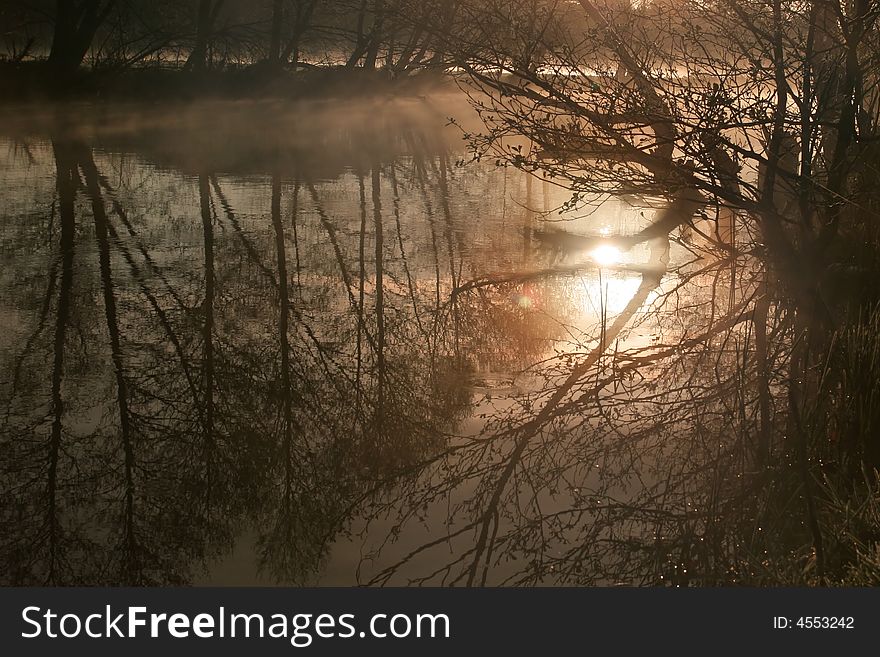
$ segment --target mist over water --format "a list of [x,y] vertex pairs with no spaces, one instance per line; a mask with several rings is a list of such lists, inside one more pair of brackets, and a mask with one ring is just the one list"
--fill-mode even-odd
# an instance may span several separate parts
[[[653,210],[608,198],[585,213],[559,215],[566,190],[494,161],[473,161],[454,119],[465,129],[476,121],[461,95],[445,93],[423,98],[345,102],[222,102],[143,107],[121,105],[6,108],[0,140],[0,246],[3,252],[0,358],[2,371],[3,524],[17,526],[2,540],[11,583],[296,583],[444,583],[434,555],[420,547],[440,545],[447,559],[465,558],[474,548],[449,509],[466,503],[482,486],[478,476],[456,477],[448,469],[496,418],[520,414],[558,377],[568,355],[599,339],[603,326],[628,308],[640,288],[640,276],[625,267],[648,259],[648,249],[626,252],[622,268],[598,269],[584,253],[556,253],[534,235],[564,220],[565,229],[578,234],[631,233],[645,225]],[[621,339],[628,345],[650,344],[658,325],[646,317]],[[501,582],[524,566],[516,560],[494,566],[486,582]],[[545,499],[545,509],[563,508],[570,499]]]

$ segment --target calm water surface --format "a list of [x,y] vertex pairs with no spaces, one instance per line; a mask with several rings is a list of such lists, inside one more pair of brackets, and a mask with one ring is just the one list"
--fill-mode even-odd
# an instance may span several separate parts
[[[496,501],[491,512],[474,511],[505,445],[480,446],[481,436],[515,420],[528,422],[534,400],[547,393],[569,359],[599,339],[602,321],[623,311],[640,286],[640,275],[624,269],[572,268],[581,256],[549,250],[533,231],[559,225],[574,233],[632,232],[644,225],[653,210],[610,198],[588,211],[561,216],[556,210],[569,196],[558,186],[488,160],[473,162],[450,118],[474,121],[464,103],[452,97],[359,103],[236,104],[159,107],[8,108],[0,130],[0,372],[0,477],[2,570],[4,583],[219,584],[495,583],[524,581],[536,554],[553,556],[565,532],[487,550],[480,520],[491,515],[496,536],[524,520]],[[587,474],[548,468],[559,481],[520,503],[540,506],[542,515],[570,506]],[[626,335],[631,344],[651,342],[655,328],[647,319]],[[626,263],[647,258],[647,250],[624,254]],[[513,475],[523,491],[529,467]],[[569,429],[556,425],[544,439]]]

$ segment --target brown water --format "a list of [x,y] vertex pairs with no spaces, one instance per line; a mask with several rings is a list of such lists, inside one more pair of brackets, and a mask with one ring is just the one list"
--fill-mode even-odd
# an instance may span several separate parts
[[[450,115],[472,128],[475,120],[459,97],[389,101],[120,107],[6,108],[0,131],[0,372],[0,501],[0,555],[4,583],[217,584],[493,583],[526,581],[534,554],[556,554],[565,531],[486,554],[479,503],[507,446],[481,438],[514,421],[526,422],[576,354],[583,353],[639,290],[641,276],[625,267],[648,259],[648,248],[622,254],[623,267],[598,268],[587,254],[571,253],[563,261],[532,233],[558,224],[577,234],[630,233],[649,221],[652,209],[598,197],[589,212],[559,214],[566,190],[490,159],[473,162]],[[533,469],[557,482],[528,483],[529,463],[515,474],[517,491],[542,490],[519,502],[493,500],[494,533],[515,529],[524,517],[504,504],[541,505],[542,516],[571,507],[592,475],[579,456],[570,467]],[[644,317],[624,337],[629,345],[650,344],[657,326]],[[556,423],[538,435],[547,442],[576,428]]]

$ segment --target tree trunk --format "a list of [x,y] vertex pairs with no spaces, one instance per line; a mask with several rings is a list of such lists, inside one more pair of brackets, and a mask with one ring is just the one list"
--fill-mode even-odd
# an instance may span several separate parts
[[369,69],[375,69],[384,28],[385,10],[385,5],[384,0],[375,0],[373,26],[371,32],[369,44],[365,55],[364,68]]
[[354,67],[364,54],[367,46],[364,30],[367,4],[367,0],[361,0],[358,16],[356,32],[356,40],[351,54],[346,63],[346,67],[350,68]]
[[280,64],[281,56],[281,36],[283,17],[283,0],[273,0],[272,11],[272,20],[270,42],[268,60],[274,64]]
[[117,0],[109,0],[105,3],[100,0],[83,0],[79,2],[72,0],[57,0],[54,32],[48,61],[51,68],[57,73],[68,75],[74,73],[82,63],[94,39],[98,28],[106,21]]
[[318,4],[318,0],[310,0],[303,6],[299,1],[296,5],[292,35],[287,45],[281,55],[282,62],[291,62],[295,69],[298,62],[301,50],[300,46],[303,36],[307,31],[311,23],[312,16]]
[[216,14],[216,10],[212,12],[212,4],[211,0],[200,0],[198,10],[196,38],[195,44],[184,67],[194,70],[199,71],[205,70],[207,66],[207,56],[212,28],[212,14]]

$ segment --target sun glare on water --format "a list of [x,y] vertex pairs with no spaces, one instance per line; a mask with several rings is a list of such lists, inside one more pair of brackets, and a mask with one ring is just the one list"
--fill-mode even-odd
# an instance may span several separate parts
[[619,249],[610,245],[606,244],[598,247],[591,251],[590,254],[591,258],[600,266],[609,266],[619,263],[621,258],[621,253]]

